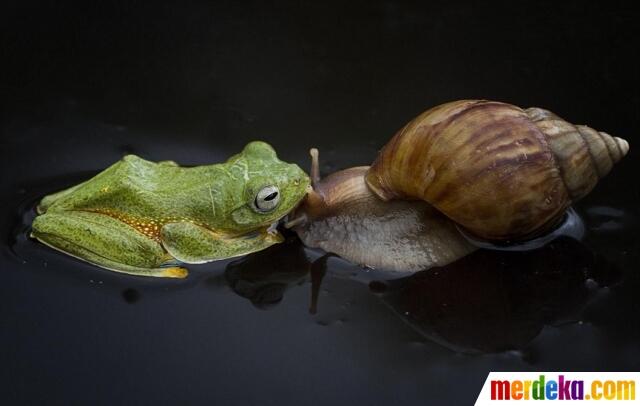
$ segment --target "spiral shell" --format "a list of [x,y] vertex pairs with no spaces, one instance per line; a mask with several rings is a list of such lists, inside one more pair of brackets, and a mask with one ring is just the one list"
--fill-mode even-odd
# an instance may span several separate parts
[[584,126],[571,124],[548,111],[537,108],[524,109],[505,103],[482,100],[463,100],[440,105],[421,114],[402,128],[382,150],[366,175],[367,186],[381,199],[420,199],[429,203],[460,225],[479,237],[498,240],[521,239],[531,236],[558,220],[567,207],[591,191],[596,184],[628,151],[628,143],[624,140]]

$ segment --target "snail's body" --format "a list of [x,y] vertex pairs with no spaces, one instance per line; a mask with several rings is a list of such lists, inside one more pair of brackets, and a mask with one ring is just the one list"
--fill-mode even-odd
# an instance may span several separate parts
[[443,266],[475,250],[458,232],[454,223],[425,202],[400,200],[385,202],[377,198],[366,186],[364,176],[369,167],[355,167],[334,173],[318,182],[314,186],[314,194],[309,201],[317,201],[302,207],[312,209],[306,212],[307,221],[293,228],[307,246],[321,248],[328,252],[335,253],[357,264],[394,271],[416,271],[437,266]]
[[312,175],[314,190],[296,211],[292,224],[305,243],[340,255],[354,262],[397,270],[412,270],[445,264],[467,254],[473,249],[455,228],[460,227],[475,237],[496,242],[523,240],[544,234],[554,227],[569,206],[587,194],[629,150],[628,142],[584,126],[570,124],[547,110],[536,108],[523,109],[506,103],[478,100],[463,100],[438,106],[420,115],[403,127],[383,149],[371,167],[350,168],[320,180],[318,175],[317,152],[313,153]]

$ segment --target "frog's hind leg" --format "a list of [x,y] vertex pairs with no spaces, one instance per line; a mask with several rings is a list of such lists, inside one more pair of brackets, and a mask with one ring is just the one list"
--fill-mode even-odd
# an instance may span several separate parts
[[175,260],[168,255],[159,242],[140,233],[128,225],[106,215],[80,211],[64,211],[62,212],[50,212],[36,217],[32,226],[32,236],[47,245],[74,257],[112,271],[143,276],[183,278],[187,276],[187,269],[175,266]]
[[44,214],[52,204],[64,197],[69,195],[81,187],[89,181],[86,181],[79,184],[60,191],[55,193],[50,194],[42,198],[42,199],[38,204],[35,211],[39,214]]
[[78,184],[54,193],[48,195],[42,198],[36,208],[37,213],[40,214],[46,213],[49,208],[55,203],[62,200],[71,195],[76,191],[83,188],[84,186],[94,184],[101,179],[107,178],[113,175],[117,171],[127,164],[124,159],[113,164],[93,177],[85,181]]

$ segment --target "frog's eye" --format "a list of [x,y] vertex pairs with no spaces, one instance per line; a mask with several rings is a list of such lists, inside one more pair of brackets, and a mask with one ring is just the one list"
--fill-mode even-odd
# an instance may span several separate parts
[[257,194],[255,198],[254,205],[258,212],[268,212],[273,210],[278,204],[280,199],[279,190],[277,186],[266,186],[260,190]]

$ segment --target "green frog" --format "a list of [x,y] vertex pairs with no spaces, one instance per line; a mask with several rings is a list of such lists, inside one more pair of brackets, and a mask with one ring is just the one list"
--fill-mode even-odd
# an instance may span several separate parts
[[144,276],[185,278],[188,272],[181,264],[194,264],[235,257],[261,250],[283,240],[275,228],[276,223],[296,206],[308,192],[310,181],[306,173],[297,166],[279,160],[273,148],[265,142],[255,141],[223,163],[193,167],[181,167],[173,161],[151,162],[130,154],[91,179],[65,190],[44,197],[37,208],[38,215],[32,223],[32,237],[51,247],[82,260],[113,271]]

